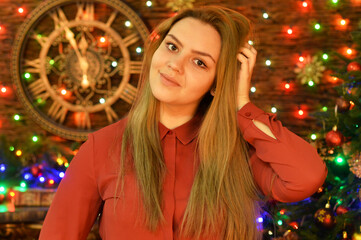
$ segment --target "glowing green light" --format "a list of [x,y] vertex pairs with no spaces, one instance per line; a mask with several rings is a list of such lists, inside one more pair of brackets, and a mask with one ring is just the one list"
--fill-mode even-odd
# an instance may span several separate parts
[[20,115],[16,114],[14,116],[14,120],[17,121],[21,120],[20,119]]
[[322,109],[322,111],[327,112],[328,109],[325,105]]
[[37,142],[39,140],[37,136],[33,136],[32,139],[33,142]]
[[30,79],[31,75],[30,73],[25,73],[24,75],[25,79]]
[[337,3],[338,5],[338,0],[332,0],[331,2],[336,5]]
[[69,163],[66,163],[64,165],[67,169],[69,165]]
[[342,204],[342,199],[338,199],[337,202],[337,204]]
[[2,194],[6,192],[6,190],[4,186],[0,186],[0,193]]
[[52,59],[49,61],[50,65],[52,65],[56,62]]
[[324,60],[328,60],[329,57],[328,54],[324,53],[322,56],[322,57]]
[[9,210],[7,206],[9,205],[1,205],[0,208],[0,212],[3,213],[10,211]]
[[341,157],[337,157],[336,159],[336,163],[341,164],[345,163],[344,162],[344,159]]
[[356,128],[360,127],[358,126],[360,125],[356,124]]
[[277,224],[281,226],[282,224],[283,226],[283,224],[282,220],[278,220],[277,223]]
[[136,51],[139,55],[142,51],[142,48],[141,47],[137,47],[136,50]]
[[321,29],[321,25],[318,23],[317,22],[314,26],[314,27],[316,30],[320,30]]
[[311,138],[312,140],[316,140],[317,139],[317,135],[315,134],[311,134]]
[[20,185],[23,189],[24,188],[26,187],[26,183],[25,182],[21,182]]
[[14,151],[15,150],[14,146],[10,146],[9,149],[10,151]]
[[314,84],[313,80],[309,80],[311,81],[308,81],[308,85],[311,87],[315,86],[314,85]]

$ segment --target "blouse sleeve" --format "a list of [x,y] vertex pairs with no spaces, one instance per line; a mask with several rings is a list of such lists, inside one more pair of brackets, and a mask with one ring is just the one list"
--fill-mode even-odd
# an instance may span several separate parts
[[93,152],[94,148],[93,143],[93,135],[89,134],[88,140],[80,147],[79,151],[70,164],[58,188],[54,198],[46,216],[39,238],[41,240],[49,240],[47,239],[58,240],[62,239],[73,240],[86,239],[94,223],[101,205],[101,198],[98,192],[97,184],[94,175],[93,159],[94,157]]
[[[264,195],[269,196],[278,201],[285,202],[293,202],[302,200],[313,194],[323,183],[327,175],[327,169],[325,164],[318,154],[315,148],[300,137],[291,132],[278,121],[275,114],[267,113],[256,107],[253,103],[249,102],[238,111],[237,117],[239,126],[244,138],[250,145],[250,165],[256,182],[262,191]],[[260,121],[268,126],[277,139],[272,138],[259,129],[253,122],[253,120]]]

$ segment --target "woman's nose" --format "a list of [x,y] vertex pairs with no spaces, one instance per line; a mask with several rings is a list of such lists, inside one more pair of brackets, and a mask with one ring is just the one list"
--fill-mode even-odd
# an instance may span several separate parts
[[168,68],[172,69],[172,70],[177,72],[179,73],[183,73],[184,63],[184,58],[181,56],[173,56],[168,62]]

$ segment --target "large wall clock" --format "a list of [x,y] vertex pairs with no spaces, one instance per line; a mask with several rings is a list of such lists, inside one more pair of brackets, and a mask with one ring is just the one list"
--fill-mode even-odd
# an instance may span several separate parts
[[141,67],[144,42],[148,35],[147,28],[138,15],[122,1],[114,0],[75,1],[71,0],[52,0],[41,3],[29,16],[21,26],[15,39],[12,54],[12,77],[17,89],[17,93],[25,108],[37,123],[48,131],[65,138],[75,140],[85,140],[88,133],[101,128],[120,119],[128,112],[137,92],[137,84]]

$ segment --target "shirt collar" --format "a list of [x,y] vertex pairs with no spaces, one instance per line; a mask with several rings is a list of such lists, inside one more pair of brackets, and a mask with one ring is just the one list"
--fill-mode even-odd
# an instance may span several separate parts
[[185,145],[192,141],[197,135],[201,122],[202,118],[201,114],[196,114],[194,117],[187,122],[173,129],[169,129],[162,124],[162,123],[158,122],[158,125],[160,137],[161,141],[169,131],[172,131],[181,142]]

